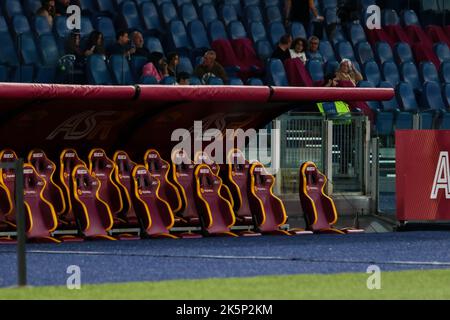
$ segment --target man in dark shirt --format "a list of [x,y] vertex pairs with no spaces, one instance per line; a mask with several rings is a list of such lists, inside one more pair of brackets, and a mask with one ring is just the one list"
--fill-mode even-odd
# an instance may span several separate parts
[[143,56],[147,58],[148,61],[150,58],[150,54],[151,54],[148,48],[144,47],[144,39],[140,31],[134,31],[132,34],[132,42],[136,49],[135,53],[133,54],[136,56]]
[[277,47],[272,54],[271,58],[274,59],[279,59],[283,62],[285,60],[290,58],[290,53],[289,49],[290,49],[292,43],[292,39],[291,35],[287,34],[286,34],[281,37]]
[[228,83],[228,78],[226,73],[224,69],[216,60],[216,55],[215,51],[211,50],[205,53],[202,64],[198,65],[195,69],[194,74],[199,78],[206,84],[210,77],[218,77],[222,79],[224,83]]
[[120,31],[119,33],[118,31],[116,38],[116,42],[110,49],[109,55],[123,55],[129,57],[135,53],[137,48],[130,46],[129,36],[127,31]]

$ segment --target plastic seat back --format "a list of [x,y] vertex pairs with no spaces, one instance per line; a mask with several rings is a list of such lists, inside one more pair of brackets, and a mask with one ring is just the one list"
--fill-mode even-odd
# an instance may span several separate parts
[[250,175],[250,186],[249,201],[257,228],[262,232],[271,232],[278,231],[280,227],[286,223],[287,219],[287,214],[283,202],[273,194],[273,187],[275,183],[275,177],[269,174],[261,163],[256,162],[251,165],[249,173]]
[[154,177],[158,179],[160,184],[159,189],[159,196],[170,205],[171,210],[176,213],[182,210],[183,204],[180,194],[177,188],[169,179],[170,163],[162,159],[158,151],[153,149],[149,149],[146,153],[144,157],[144,161],[146,168],[150,173]]
[[[14,169],[6,169],[0,168],[0,199],[2,200],[0,203],[0,207],[2,214],[6,217],[6,221],[15,224],[16,219],[15,214],[15,197],[16,193],[15,189],[16,175]],[[18,160],[16,153],[10,149],[5,149],[0,152],[0,163],[10,163]]]
[[45,180],[46,186],[44,190],[43,196],[51,203],[55,210],[56,214],[60,215],[66,211],[66,204],[64,195],[63,191],[54,181],[53,177],[55,172],[57,168],[55,163],[50,160],[46,155],[44,151],[39,149],[34,149],[29,153],[28,157],[28,161],[33,167],[40,177]]
[[174,216],[169,203],[164,200],[160,197],[160,182],[157,177],[151,175],[151,173],[142,165],[136,165],[133,170],[132,175],[134,187],[133,194],[134,208],[141,221],[142,227],[149,236],[169,236],[169,230],[174,226]]
[[232,206],[230,202],[221,196],[222,181],[218,176],[214,174],[211,168],[206,164],[201,164],[196,167],[194,174],[195,176],[196,199],[199,212],[202,216],[203,226],[205,230],[208,234],[226,234],[230,232],[230,228],[235,224],[235,218]]
[[318,170],[317,166],[312,162],[304,162],[300,168],[299,187],[300,199],[304,214],[307,227],[308,230],[317,231],[323,231],[331,228],[337,221],[337,212],[333,200],[325,194],[324,189],[327,182],[326,176]]

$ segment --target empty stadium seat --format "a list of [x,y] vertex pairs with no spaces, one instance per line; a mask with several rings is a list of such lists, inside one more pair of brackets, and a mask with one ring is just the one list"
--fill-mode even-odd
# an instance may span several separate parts
[[158,151],[151,149],[145,153],[144,160],[145,166],[152,176],[156,177],[160,181],[159,192],[159,196],[165,201],[169,204],[171,209],[175,214],[182,210],[183,204],[180,194],[177,188],[169,179],[170,163],[162,159]]
[[[0,183],[1,189],[0,195],[2,202],[0,202],[1,210],[4,219],[3,222],[14,228],[16,227],[16,216],[15,214],[16,192],[15,188],[16,176],[14,168],[6,169],[0,167]],[[17,154],[13,150],[9,149],[5,149],[0,152],[0,163],[10,163],[18,160]]]
[[163,3],[162,3],[159,10],[161,19],[166,26],[169,26],[170,22],[174,20],[178,20],[179,19],[177,13],[177,12],[172,2],[165,2]]
[[34,149],[29,153],[28,157],[28,161],[34,168],[41,178],[45,180],[46,184],[43,195],[53,206],[57,215],[63,214],[66,210],[66,203],[63,191],[55,182],[53,177],[55,172],[57,168],[55,163],[54,163],[46,156],[45,152],[39,149]]
[[145,235],[151,237],[155,237],[176,238],[176,236],[171,235],[169,231],[173,226],[175,222],[173,213],[169,204],[160,197],[160,181],[154,176],[142,165],[136,165],[133,170],[132,175],[134,188],[133,189],[133,205],[137,214],[140,218]]
[[387,61],[394,61],[394,57],[390,45],[386,42],[377,42],[375,46],[375,56],[378,63],[382,64]]
[[399,71],[396,64],[392,61],[388,61],[384,63],[383,62],[382,69],[381,67],[384,80],[388,81],[394,88],[400,81],[400,76]]
[[11,37],[8,32],[0,32],[0,43],[2,43],[2,50],[0,50],[0,64],[6,65],[9,66],[18,66],[19,64],[19,60],[17,56],[16,50],[14,49],[14,45],[12,40]]
[[200,9],[200,16],[205,26],[208,27],[210,23],[214,21],[218,21],[218,17],[217,12],[213,4],[204,4]]
[[191,46],[190,41],[183,23],[179,20],[173,20],[170,22],[169,29],[170,34],[169,36],[171,49],[180,53],[184,53],[187,55],[189,54]]
[[238,18],[235,7],[231,5],[223,5],[219,10],[219,14],[221,19],[226,26],[233,21],[237,21],[239,19]]
[[418,103],[417,102],[413,89],[410,84],[409,84],[405,82],[400,82],[398,86],[396,91],[397,99],[399,102],[399,104],[403,111],[411,112],[414,113],[419,111]]
[[113,227],[113,218],[109,206],[98,196],[99,192],[100,184],[99,180],[89,173],[88,168],[83,165],[76,165],[73,170],[71,177],[73,188],[73,195],[74,199],[73,204],[73,210],[79,224],[83,236],[87,238],[96,238],[108,240],[116,240],[116,239],[108,235],[108,231]]
[[421,79],[423,83],[427,81],[438,82],[439,82],[439,75],[437,69],[433,63],[429,61],[425,61],[421,63],[419,67]]
[[446,111],[446,108],[444,104],[441,88],[439,83],[435,82],[428,81],[424,83],[423,88],[421,99],[421,104],[422,108],[436,112],[440,114]]
[[374,60],[373,50],[372,49],[370,45],[367,41],[362,41],[357,44],[355,48],[356,58],[357,56],[357,61],[361,64],[365,64],[366,62]]
[[52,28],[48,22],[47,18],[42,16],[35,16],[33,19],[33,30],[35,33],[37,37],[38,37],[45,34],[51,34],[52,32]]
[[395,45],[394,49],[394,53],[395,59],[399,65],[405,62],[413,62],[414,60],[413,54],[410,47],[408,43],[402,42],[400,42]]
[[89,84],[102,85],[112,85],[113,81],[109,71],[106,64],[105,57],[102,55],[95,54],[88,57],[86,66],[87,70],[87,78]]
[[191,22],[198,19],[198,15],[196,10],[193,4],[189,1],[188,3],[185,3],[179,8],[181,19],[184,22],[185,26],[188,26],[190,22]]
[[268,82],[270,85],[281,86],[287,86],[289,85],[286,73],[282,62],[278,59],[271,59],[268,63],[267,69],[268,71],[267,75],[268,77]]
[[286,34],[286,31],[284,26],[283,23],[279,22],[276,21],[271,23],[266,30],[269,36],[271,43],[274,47],[278,45],[278,43],[282,36]]
[[307,230],[310,230],[316,233],[330,233],[334,234],[355,233],[365,232],[363,230],[350,228],[341,230],[336,229],[333,225],[337,222],[338,214],[333,200],[324,192],[324,188],[327,182],[326,176],[318,170],[317,166],[312,162],[305,162],[300,166],[299,183],[299,191],[301,203],[303,209]]
[[212,42],[219,40],[223,40],[228,38],[225,28],[222,22],[218,20],[215,20],[208,24],[208,32],[211,43]]
[[269,41],[265,40],[260,40],[255,44],[255,48],[258,56],[261,60],[266,61],[271,57],[273,51],[272,46]]
[[350,40],[354,46],[361,42],[366,42],[366,37],[364,31],[364,30],[360,24],[350,24],[349,31],[349,38]]
[[259,7],[260,6],[252,5],[250,6],[248,6],[244,9],[245,13],[244,21],[245,21],[247,26],[251,24],[253,22],[263,22],[263,16]]
[[146,37],[144,41],[144,46],[151,52],[159,52],[164,54],[164,50],[162,45],[160,41],[157,37],[149,36],[151,37]]
[[450,61],[450,50],[446,43],[436,43],[434,46],[434,51],[441,63],[448,61]]
[[248,79],[246,84],[252,86],[263,86],[264,84],[262,80],[258,78],[250,78]]
[[[269,24],[273,22],[281,22],[283,21],[283,17],[280,11],[280,8],[276,5],[272,5],[270,6],[266,6],[265,11],[265,13],[266,23]],[[299,30],[299,24],[303,27],[300,22],[293,22],[291,26],[295,30]],[[291,34],[294,38],[299,36],[299,34],[294,32],[293,31],[292,33],[293,29],[291,29]],[[294,23],[296,23],[295,27]]]
[[267,37],[265,28],[262,22],[252,22],[249,27],[249,33],[254,43],[257,43],[258,41],[267,40]]
[[123,202],[123,209],[118,215],[119,218],[126,222],[127,225],[131,227],[135,227],[139,225],[139,220],[136,214],[135,210],[133,206],[133,202],[132,198],[134,194],[134,186],[133,182],[132,173],[134,168],[137,164],[131,160],[128,154],[124,151],[118,151],[114,153],[113,159],[115,166],[115,170],[114,175],[115,177],[115,181],[120,190]]
[[59,52],[56,41],[55,40],[52,34],[47,34],[40,36],[38,40],[39,47],[39,51],[41,54],[43,65],[52,66],[56,66],[60,57]]
[[28,164],[24,164],[23,170],[24,186],[24,198],[26,221],[26,233],[28,240],[36,242],[48,242],[59,243],[62,242],[52,237],[51,233],[56,230],[58,223],[56,214],[52,204],[44,196],[45,189],[47,188],[45,180],[36,171],[32,165]]
[[330,43],[331,42],[329,42],[325,40],[321,40],[319,43],[319,50],[323,58],[324,62],[332,61],[336,61],[336,58],[334,50]]
[[363,72],[365,79],[369,81],[377,87],[381,80],[381,76],[380,71],[376,62],[374,61],[370,61],[365,64],[364,63]]
[[421,81],[419,77],[419,73],[416,66],[411,60],[410,62],[405,62],[400,65],[400,73],[402,81],[409,83],[415,91],[421,92],[422,88],[422,86]]
[[443,94],[444,102],[446,105],[447,109],[450,109],[450,84],[445,84],[443,87]]
[[178,188],[183,204],[183,209],[178,214],[184,221],[186,223],[190,225],[199,225],[200,223],[199,214],[196,205],[196,201],[194,195],[195,190],[194,187],[195,183],[194,178],[195,165],[184,150],[175,150],[172,154],[172,174],[173,180]]
[[71,175],[74,169],[78,165],[82,165],[86,167],[85,162],[81,160],[78,156],[77,152],[73,149],[66,149],[61,152],[60,158],[60,181],[63,187],[64,194],[64,198],[66,205],[66,209],[64,213],[59,217],[62,222],[63,226],[67,228],[76,228],[76,222],[73,210],[73,191],[74,191],[71,178]]
[[201,164],[196,167],[194,174],[195,178],[195,193],[197,201],[198,211],[202,218],[202,226],[206,235],[223,235],[238,236],[231,232],[230,228],[234,225],[236,221],[232,206],[230,202],[221,196],[222,181],[218,176],[214,174],[209,166],[205,164]]
[[[388,112],[396,112],[396,113],[400,112],[396,97],[395,96],[389,100],[383,101],[380,102],[383,111]],[[382,81],[379,85],[380,88],[395,88],[395,86],[390,82],[386,81]]]
[[379,136],[383,136],[388,137],[393,135],[394,117],[394,113],[390,112],[378,112],[376,115],[376,131]]
[[134,1],[128,0],[122,2],[119,7],[120,16],[122,20],[124,23],[124,27],[127,29],[134,29],[143,30],[143,27],[140,18],[139,12],[137,7]]
[[441,81],[444,83],[450,83],[450,61],[445,61],[447,62],[442,63],[439,72]]
[[346,41],[342,41],[338,43],[337,43],[335,48],[338,59],[341,61],[344,59],[349,59],[353,61],[355,61],[356,60],[354,52],[350,42]]
[[247,38],[247,33],[243,25],[240,21],[231,21],[228,26],[228,30],[229,38],[233,40],[236,39]]
[[324,74],[323,70],[322,65],[319,61],[315,60],[309,60],[306,64],[306,68],[308,71],[314,83],[314,86],[320,86],[324,85]]
[[122,85],[127,85],[134,84],[134,81],[128,61],[127,57],[120,55],[112,55],[109,60],[109,64],[114,81],[115,84]]
[[199,20],[192,20],[188,25],[188,33],[190,36],[191,41],[193,45],[193,48],[200,49],[206,49],[210,47],[210,44],[208,38],[207,33],[201,21]]
[[100,181],[99,195],[101,199],[105,201],[109,206],[113,215],[113,217],[118,215],[123,209],[123,202],[120,190],[119,188],[113,179],[115,167],[115,163],[110,159],[107,156],[104,150],[99,148],[91,150],[88,156],[89,166],[89,172]]
[[141,4],[140,9],[141,16],[143,21],[143,25],[146,30],[156,32],[162,32],[162,29],[159,16],[155,6],[151,1],[146,1]]

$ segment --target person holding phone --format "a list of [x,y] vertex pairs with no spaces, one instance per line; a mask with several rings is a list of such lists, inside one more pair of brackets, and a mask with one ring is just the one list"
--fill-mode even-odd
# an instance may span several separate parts
[[359,81],[363,80],[363,78],[361,74],[355,67],[351,60],[347,59],[343,59],[340,64],[335,77],[333,80],[335,80],[338,82],[349,81],[354,85],[352,86],[356,86]]
[[102,33],[98,31],[92,31],[89,36],[85,52],[85,56],[88,56],[94,54],[100,54],[105,55],[104,41],[104,37]]

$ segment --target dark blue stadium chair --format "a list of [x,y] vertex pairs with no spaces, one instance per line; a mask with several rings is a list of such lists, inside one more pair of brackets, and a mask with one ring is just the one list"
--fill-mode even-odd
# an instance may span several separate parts
[[404,26],[415,25],[420,25],[420,23],[415,11],[411,10],[405,10],[401,13],[401,17],[402,23]]
[[265,9],[266,24],[268,25],[273,22],[281,22],[283,21],[283,17],[281,13],[280,9],[277,5],[273,5],[271,6],[267,6]]
[[52,28],[48,22],[47,18],[42,16],[35,16],[33,19],[33,29],[37,37],[42,36],[40,35],[51,34],[52,32]]
[[245,8],[245,19],[247,27],[250,23],[255,22],[263,22],[263,16],[261,12],[259,7],[257,6],[252,5]]
[[224,6],[225,5],[229,5],[233,6],[235,10],[238,17],[242,17],[243,15],[243,8],[242,8],[240,0],[222,0]]
[[381,41],[382,42],[377,42],[375,45],[375,56],[377,61],[380,65],[387,61],[394,61],[394,58],[393,53],[391,48],[387,42]]
[[177,67],[177,73],[184,72],[188,73],[189,74],[193,74],[194,69],[191,62],[189,58],[184,56],[180,56],[179,59],[179,63]]
[[246,85],[253,86],[263,86],[264,84],[262,80],[258,78],[249,78],[246,83]]
[[384,26],[395,25],[399,25],[400,23],[400,19],[395,10],[389,9],[387,9],[382,11],[382,25]]
[[232,5],[225,5],[219,9],[219,14],[221,19],[226,26],[228,26],[229,23],[233,21],[239,20],[237,14],[235,7]]
[[269,85],[276,86],[289,86],[288,80],[286,74],[283,63],[278,59],[272,59],[268,61],[267,71],[268,69],[267,76],[267,82]]
[[20,49],[19,53],[20,53],[22,60],[23,64],[28,65],[40,65],[41,63],[36,44],[33,35],[30,33],[26,33],[21,36],[19,45]]
[[124,22],[127,29],[136,29],[142,31],[143,27],[141,21],[138,8],[135,3],[135,2],[131,0],[127,0],[127,1],[122,2],[119,9],[120,15]]
[[368,61],[370,62],[365,63],[363,67],[363,73],[365,80],[369,81],[376,86],[378,86],[381,80],[381,74],[378,66],[376,62],[374,61]]
[[332,33],[328,34],[328,38],[330,42],[331,41],[334,47],[335,46],[336,48],[336,44],[343,41],[347,41],[342,25],[338,24],[334,29],[334,30]]
[[89,84],[98,85],[112,85],[113,81],[105,60],[105,56],[95,54],[88,57],[86,66],[87,70],[87,78]]
[[388,82],[395,88],[400,81],[400,76],[399,71],[397,66],[394,62],[390,61],[386,61],[382,66],[381,68],[384,80]]
[[336,50],[336,54],[340,62],[341,61],[344,59],[356,60],[354,52],[350,42],[346,41],[342,41],[338,43],[337,43],[335,48]]
[[162,21],[167,27],[169,25],[171,21],[179,19],[175,7],[172,2],[165,2],[163,3],[162,3],[159,9],[159,13]]
[[402,81],[403,81],[410,84],[415,91],[420,92],[421,92],[422,88],[422,86],[421,81],[419,77],[419,73],[416,66],[413,62],[405,62],[400,65],[400,74]]
[[156,78],[152,76],[145,76],[141,78],[140,77],[139,82],[138,80],[139,84],[148,85],[154,85],[158,84],[158,82]]
[[336,0],[322,0],[322,8],[325,9],[332,8],[336,8],[338,3],[338,1]]
[[398,102],[400,107],[403,111],[415,113],[419,111],[418,103],[417,102],[413,89],[410,84],[401,81],[397,87],[396,93],[397,99]]
[[67,39],[67,38],[71,31],[67,28],[66,21],[66,17],[60,16],[56,16],[54,19],[53,25],[54,31],[59,40],[64,43],[65,39]]
[[450,84],[444,84],[443,89],[443,99],[447,109],[450,109]]
[[409,130],[413,128],[413,114],[412,114],[408,112],[401,112],[396,115],[395,124],[395,129],[398,130]]
[[284,26],[283,23],[279,22],[272,22],[268,27],[267,31],[272,45],[275,47],[278,43],[281,37],[286,34],[286,31]]
[[336,61],[327,61],[324,66],[324,71],[325,77],[330,79],[334,78],[334,76],[339,67],[339,63]]
[[177,8],[180,9],[181,9],[182,6],[186,4],[192,4],[192,0],[175,0],[173,1]]
[[[378,113],[379,112],[380,112],[381,107],[380,102],[376,101],[366,101],[366,102],[372,110]],[[373,84],[368,81],[362,80],[357,83],[357,87],[368,88],[372,88],[374,87]]]
[[3,6],[4,4],[3,10],[4,8],[4,14],[7,18],[12,19],[13,16],[22,15],[26,14],[25,13],[22,8],[21,2],[17,0],[5,0],[4,2],[2,1]]
[[7,32],[0,32],[0,43],[2,44],[2,48],[0,51],[0,64],[5,65],[12,67],[18,66],[19,65],[19,61],[17,53],[15,49],[13,41],[9,33]]
[[444,113],[442,117],[441,123],[440,124],[439,129],[444,130],[450,130],[450,113]]
[[441,64],[439,72],[442,83],[450,83],[450,61],[446,61]]
[[172,3],[172,0],[155,0],[153,1],[156,6],[159,7],[164,3]]
[[[395,96],[391,99],[386,101],[381,101],[380,104],[382,108],[383,111],[390,112],[400,112],[399,106],[397,100]],[[395,88],[391,83],[386,81],[382,81],[379,85],[380,88]]]
[[194,3],[196,5],[197,9],[198,9],[205,5],[212,4],[214,0],[195,0]]
[[26,16],[30,17],[34,16],[41,7],[42,6],[41,1],[42,0],[23,0],[23,9]]
[[321,40],[319,43],[319,50],[321,54],[324,61],[325,62],[332,61],[336,61],[336,58],[334,50],[330,43],[326,40]]
[[8,82],[10,80],[9,77],[9,73],[10,71],[8,67],[3,65],[0,65],[0,82]]
[[240,86],[244,85],[244,84],[240,78],[236,77],[230,77],[229,80],[229,85]]
[[374,57],[372,49],[370,45],[367,41],[363,41],[358,43],[355,47],[355,51],[357,60],[360,64],[364,64],[369,61],[373,61]]
[[260,6],[260,0],[243,0],[242,3],[244,4],[242,4],[244,8],[248,7],[249,6]]
[[206,84],[209,85],[224,85],[224,83],[222,79],[218,77],[209,77]]
[[265,28],[263,23],[261,22],[254,22],[250,24],[249,29],[250,36],[254,43],[255,43],[262,40],[267,40],[267,36]]
[[191,3],[186,3],[182,5],[180,9],[180,14],[181,18],[185,25],[186,26],[188,26],[190,22],[198,19],[199,18],[196,10],[193,4]]
[[394,54],[396,62],[400,65],[405,62],[407,62],[414,61],[414,57],[411,49],[408,43],[402,42],[398,42],[394,47]]
[[58,47],[53,35],[54,34],[46,34],[39,37],[38,42],[42,59],[43,64],[49,66],[56,66],[60,57]]
[[9,28],[5,19],[3,16],[0,16],[0,33],[7,32],[9,32]]
[[197,49],[204,48],[210,48],[210,45],[207,33],[202,22],[199,20],[194,20],[190,22],[188,26],[187,31],[190,36],[193,47]]
[[97,30],[102,33],[104,37],[105,45],[107,47],[116,41],[116,34],[113,22],[109,17],[104,16],[100,16],[98,17],[97,17],[94,24],[95,24],[96,31]]
[[130,68],[136,82],[139,81],[140,78],[142,82],[141,76],[142,74],[142,70],[145,64],[148,62],[147,57],[134,55],[131,57],[130,64]]
[[157,37],[149,36],[144,39],[144,46],[151,52],[159,52],[164,54],[164,50],[162,45],[160,41]]
[[442,113],[446,111],[446,107],[442,98],[442,92],[439,83],[428,81],[424,83],[421,98],[421,106],[426,110],[430,110],[434,111],[438,113]]
[[82,10],[82,13],[85,14],[92,15],[98,11],[98,10],[96,7],[96,1],[88,0],[80,0],[80,6]]
[[228,39],[228,35],[227,34],[224,26],[222,22],[218,20],[216,20],[211,22],[208,26],[208,32],[211,43],[212,42],[219,39]]
[[228,30],[229,38],[234,40],[236,39],[247,38],[247,34],[245,29],[243,25],[240,21],[231,21],[228,26]]
[[436,55],[440,61],[442,63],[446,61],[450,61],[450,50],[446,43],[440,42],[442,43],[436,43],[433,48]]
[[190,41],[185,28],[183,22],[179,20],[174,20],[170,22],[169,29],[169,37],[171,46],[171,50],[176,51],[182,53],[189,53],[191,46]]
[[197,77],[195,76],[191,76],[190,79],[190,85],[202,85],[202,84],[201,80]]
[[97,4],[99,9],[99,12],[103,14],[106,14],[112,17],[116,16],[117,12],[112,1],[110,0],[97,0]]
[[23,65],[19,67],[16,67],[13,71],[11,78],[11,82],[26,83],[32,83],[34,80],[34,67],[30,65],[26,66]]
[[433,129],[434,116],[432,113],[428,112],[421,112],[423,113],[419,113],[419,129],[425,130],[429,130]]
[[380,112],[376,114],[376,131],[379,136],[388,136],[388,137],[393,135],[394,115],[392,112]]
[[[292,39],[301,38],[307,39],[308,37],[308,36],[303,24],[299,22],[295,21],[291,23],[289,27],[289,34],[294,38]],[[333,50],[333,54],[334,56],[334,52]]]
[[349,29],[349,38],[351,42],[354,46],[360,42],[367,41],[364,30],[360,24],[355,24],[351,23]]
[[321,83],[323,84],[325,78],[323,68],[321,63],[317,60],[309,60],[306,64],[306,68],[308,71],[314,83]]
[[425,61],[420,63],[419,68],[419,72],[421,79],[423,83],[427,81],[438,82],[439,82],[439,75],[437,70],[435,66],[432,62],[428,61]]
[[80,32],[81,38],[86,38],[95,30],[90,19],[88,17],[82,16],[81,19],[81,27]]
[[159,84],[164,85],[172,85],[176,84],[176,78],[171,76],[167,76],[162,79],[161,80]]
[[258,56],[261,60],[265,61],[271,57],[273,51],[272,46],[269,41],[265,40],[259,40],[255,45],[256,52]]
[[29,24],[29,22],[26,16],[22,15],[16,15],[12,17],[12,23],[13,33],[16,37],[21,34],[29,33],[31,32],[31,28]]
[[199,13],[202,20],[205,26],[208,27],[209,23],[213,22],[218,20],[218,17],[217,12],[213,4],[205,4],[198,10],[200,10]]
[[325,22],[327,26],[332,24],[336,24],[340,22],[340,21],[337,15],[337,9],[336,7],[334,8],[328,8],[324,10],[324,14]]
[[160,19],[160,18],[157,11],[155,6],[152,2],[148,1],[141,4],[140,9],[142,19],[144,27],[146,30],[156,32],[161,32],[162,30]]
[[112,55],[109,60],[109,65],[113,78],[114,84],[121,85],[129,85],[134,84],[133,76],[129,66],[128,60],[125,56],[121,55]]

